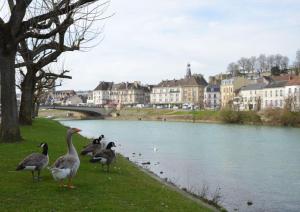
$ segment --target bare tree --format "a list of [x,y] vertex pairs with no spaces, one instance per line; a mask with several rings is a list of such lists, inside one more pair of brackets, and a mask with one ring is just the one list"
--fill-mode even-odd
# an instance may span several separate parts
[[239,61],[238,59],[238,63],[241,69],[240,68],[241,73],[245,74],[247,71],[247,67],[248,59],[244,57],[242,57]]
[[256,58],[257,57],[253,56],[249,58],[244,58],[242,63],[245,63],[244,70],[245,68],[246,73],[254,73],[255,69],[256,62]]
[[269,55],[267,58],[268,69],[271,70],[271,68],[276,66],[275,61],[275,56],[273,55]]
[[230,63],[227,68],[227,71],[233,76],[238,76],[240,74],[239,65],[235,63]]
[[[16,58],[19,60],[15,67],[26,66],[26,75],[21,69],[20,73],[24,76],[21,85],[22,96],[19,114],[19,120],[21,124],[32,125],[32,105],[34,89],[33,89],[38,80],[37,73],[45,67],[57,59],[63,52],[79,50],[81,48],[85,48],[87,42],[98,36],[100,31],[91,29],[95,20],[102,14],[105,9],[105,6],[102,11],[95,10],[90,12],[86,11],[80,12],[76,11],[76,14],[68,13],[68,19],[74,19],[71,23],[73,24],[60,29],[57,34],[46,40],[40,40],[32,38],[29,38],[25,41],[20,43],[18,50],[20,56]],[[53,17],[54,23],[58,27],[61,23],[58,17]],[[45,7],[49,8],[54,3],[44,0]]]
[[269,65],[268,67],[267,57],[263,54],[261,54],[257,59],[257,66],[259,71],[261,72],[265,72],[270,70]]
[[[0,7],[2,10],[0,20],[0,59],[1,81],[1,99],[2,109],[1,140],[9,142],[17,141],[21,140],[18,121],[15,82],[15,64],[18,46],[29,38],[33,38],[39,40],[46,40],[56,35],[63,29],[70,29],[70,28],[76,19],[76,15],[82,11],[95,5],[99,0],[60,0],[46,1],[49,2],[54,2],[49,6],[47,3],[43,4],[40,2],[46,2],[43,0],[16,0],[6,0],[6,2],[9,7]],[[107,2],[103,2],[99,5],[107,4]],[[9,8],[6,14],[5,12],[5,8]],[[57,20],[61,21],[57,24]]]

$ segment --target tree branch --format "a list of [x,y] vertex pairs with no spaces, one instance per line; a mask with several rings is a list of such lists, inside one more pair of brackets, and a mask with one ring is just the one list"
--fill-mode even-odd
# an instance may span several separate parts
[[[22,27],[24,32],[32,27],[34,27],[39,23],[46,20],[51,18],[54,17],[66,14],[82,6],[83,5],[91,3],[98,1],[99,0],[79,0],[76,2],[70,5],[68,3],[66,7],[61,8],[59,7],[63,6],[66,1],[67,0],[63,0],[61,4],[57,5],[55,9],[47,13],[31,18],[28,20],[23,22]],[[109,1],[106,1],[99,6],[104,5],[109,3]]]
[[20,29],[23,23],[24,22],[22,22],[26,12],[27,7],[29,6],[32,1],[33,0],[17,0],[16,3],[16,5],[12,6],[13,2],[9,1],[9,5],[13,7],[11,11],[11,15],[9,21],[9,23],[11,27],[11,31],[14,37],[15,36],[19,33],[20,33]]

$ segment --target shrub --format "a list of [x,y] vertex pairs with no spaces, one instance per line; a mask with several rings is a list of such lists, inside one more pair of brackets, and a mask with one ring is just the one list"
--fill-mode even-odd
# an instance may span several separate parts
[[261,123],[262,121],[261,122],[261,117],[254,111],[242,111],[244,112],[240,112],[241,122],[246,123]]
[[284,111],[281,114],[280,119],[280,123],[285,126],[296,126],[300,124],[300,114],[296,112]]
[[220,117],[223,122],[228,123],[240,123],[241,121],[241,117],[240,112],[236,111],[228,110],[229,109],[225,109],[220,112]]

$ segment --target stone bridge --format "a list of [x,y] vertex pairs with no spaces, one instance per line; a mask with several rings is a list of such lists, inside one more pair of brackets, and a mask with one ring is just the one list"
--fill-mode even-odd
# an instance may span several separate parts
[[113,108],[102,108],[96,107],[78,106],[54,106],[50,105],[52,106],[41,106],[40,108],[52,109],[63,110],[73,111],[86,113],[93,116],[107,116],[111,114],[115,109]]

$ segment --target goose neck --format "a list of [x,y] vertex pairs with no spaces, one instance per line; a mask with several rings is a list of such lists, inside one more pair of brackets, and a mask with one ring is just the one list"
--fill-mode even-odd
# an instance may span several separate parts
[[72,142],[72,133],[69,133],[67,136],[68,153],[72,155],[77,155],[77,152]]

